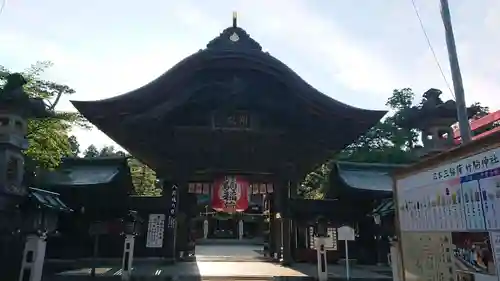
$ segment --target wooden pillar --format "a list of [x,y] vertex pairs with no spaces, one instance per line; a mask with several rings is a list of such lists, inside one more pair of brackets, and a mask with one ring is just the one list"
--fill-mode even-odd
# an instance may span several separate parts
[[281,211],[282,215],[281,224],[281,230],[282,228],[281,235],[282,235],[281,242],[282,252],[280,262],[284,265],[288,265],[292,262],[291,249],[291,235],[292,231],[291,226],[291,221],[289,209],[290,187],[290,182],[288,179],[284,179],[283,183],[283,187],[281,195],[281,207],[282,205]]
[[[296,242],[298,237],[297,236],[297,226],[296,221],[292,216],[290,212],[290,205],[288,209],[289,210],[290,226],[291,235],[290,244],[290,254],[292,263],[295,260],[297,251],[297,244]],[[296,180],[292,180],[291,179],[289,188],[290,192],[289,191],[290,196],[289,200],[293,198],[297,198],[298,186],[298,181]]]
[[271,236],[273,240],[273,245],[272,252],[273,250],[273,255],[277,260],[281,260],[281,247],[282,245],[281,240],[282,236],[281,231],[281,226],[282,214],[281,212],[282,208],[281,199],[280,201],[282,190],[282,186],[277,179],[274,183],[275,189],[272,198],[273,210],[271,218],[272,234]]
[[174,262],[176,258],[177,218],[178,209],[179,205],[178,186],[172,181],[168,181],[164,180],[163,183],[163,196],[165,197],[166,207],[166,220],[164,225],[165,229],[164,236],[163,255],[166,260]]
[[191,219],[190,216],[191,201],[189,197],[188,188],[188,181],[184,180],[178,183],[179,187],[178,189],[179,199],[179,208],[177,222],[176,247],[177,250],[176,254],[177,258],[183,258],[187,257],[190,232],[189,224]]
[[291,228],[288,203],[289,199],[289,182],[286,177],[286,173],[280,173],[276,179],[275,188],[275,195],[274,199],[276,206],[276,214],[278,214],[276,220],[276,231],[275,233],[277,237],[277,251],[280,261],[283,265],[287,265],[291,263],[291,253],[290,249],[291,245]]
[[268,248],[269,253],[270,257],[274,257],[275,253],[277,253],[276,250],[276,241],[275,228],[276,230],[275,223],[275,218],[276,210],[275,201],[274,199],[275,195],[274,193],[272,194],[267,194],[267,200],[269,215],[269,222],[267,222],[267,224],[269,232],[267,236]]

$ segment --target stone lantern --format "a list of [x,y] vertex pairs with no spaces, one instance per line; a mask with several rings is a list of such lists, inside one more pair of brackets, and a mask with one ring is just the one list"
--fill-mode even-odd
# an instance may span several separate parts
[[[454,141],[453,130],[451,126],[457,122],[457,113],[455,101],[451,100],[443,102],[440,97],[442,93],[440,90],[431,88],[423,94],[423,102],[418,106],[414,106],[408,109],[404,113],[404,118],[397,122],[399,126],[409,129],[417,129],[421,131],[421,141],[424,147],[416,152],[420,156],[427,156],[448,150],[455,145]],[[477,109],[471,107],[466,110],[470,119],[477,112]]]
[[131,276],[133,260],[135,241],[135,237],[139,235],[143,220],[138,215],[137,211],[129,211],[127,216],[124,218],[123,223],[124,231],[123,233],[125,237],[124,246],[123,256],[122,261],[122,280],[130,280]]
[[316,221],[315,225],[314,226],[314,232],[315,236],[320,237],[328,237],[328,221],[325,217],[321,216],[319,216]]
[[[0,91],[0,233],[4,232],[6,228],[25,228],[27,222],[34,223],[46,223],[51,224],[54,220],[44,217],[41,221],[39,216],[43,213],[33,212],[23,213],[19,207],[28,196],[29,192],[28,188],[23,185],[24,171],[24,159],[22,151],[28,149],[28,142],[26,138],[28,118],[44,118],[52,116],[41,98],[30,98],[22,88],[27,82],[21,74],[16,73],[6,75],[4,87]],[[23,267],[21,275],[22,280],[40,280],[43,263],[43,254],[42,263],[36,262],[40,256],[37,252],[45,251],[45,236],[36,234],[28,234],[22,263],[28,262],[29,266]],[[0,243],[8,243],[10,237],[0,237]],[[29,229],[34,230],[40,225],[31,225]]]
[[[31,118],[42,118],[52,116],[46,108],[42,99],[36,98],[31,98],[24,92],[22,87],[27,83],[22,75],[15,73],[7,76],[5,86],[0,91],[0,198],[0,212],[6,211],[19,204],[21,198],[28,194],[27,187],[23,186],[24,168],[24,159],[22,151],[28,148],[28,142],[26,138],[27,130],[27,120]],[[3,221],[0,225],[4,225]]]
[[41,279],[43,268],[47,238],[52,235],[57,233],[57,225],[60,212],[73,212],[59,198],[59,194],[52,192],[35,188],[29,188],[26,200],[21,204],[22,216],[22,222],[20,230],[22,234],[26,236],[26,240],[20,274],[19,280],[23,280],[37,281]]

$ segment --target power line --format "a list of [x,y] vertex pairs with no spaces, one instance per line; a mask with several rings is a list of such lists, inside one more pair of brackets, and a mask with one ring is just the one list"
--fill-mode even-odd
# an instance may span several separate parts
[[420,25],[422,31],[427,42],[428,46],[432,53],[434,59],[440,72],[442,77],[448,88],[452,96],[456,99],[453,91],[446,77],[436,54],[424,25],[421,17],[415,2],[415,0],[411,0],[412,5],[415,13]]

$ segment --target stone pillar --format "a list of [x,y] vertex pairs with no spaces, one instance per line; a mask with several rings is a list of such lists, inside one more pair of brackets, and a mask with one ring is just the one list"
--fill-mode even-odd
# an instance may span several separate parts
[[46,247],[46,242],[45,237],[41,237],[37,235],[30,235],[26,237],[26,241],[21,268],[21,271],[19,277],[19,281],[40,281],[42,278],[43,267]]
[[240,240],[244,239],[243,238],[244,230],[244,225],[243,220],[240,219],[238,223],[239,241]]
[[131,234],[125,235],[124,248],[122,260],[122,280],[130,280],[131,278],[132,267],[134,254],[135,239],[135,235]]
[[203,231],[204,239],[207,239],[208,237],[209,223],[207,218],[205,218],[203,225]]
[[187,256],[189,250],[190,230],[190,209],[191,200],[189,196],[187,185],[188,185],[187,181],[182,180],[178,184],[178,206],[177,226],[176,241],[177,257],[182,259]]
[[392,271],[393,281],[398,281],[403,280],[403,271],[399,246],[399,243],[396,241],[391,241],[390,244],[390,263]]
[[[12,216],[20,211],[16,205],[24,200],[29,191],[23,184],[24,174],[24,157],[22,151],[28,149],[29,144],[26,138],[28,119],[45,118],[53,116],[41,98],[31,98],[22,88],[28,82],[20,73],[12,73],[5,76],[5,83],[0,91],[0,235],[6,233],[10,236],[12,226],[22,223],[20,217]],[[26,242],[21,267],[20,280],[41,280],[42,270],[46,244],[45,237],[32,236],[28,235]],[[9,254],[5,258],[0,251],[0,258],[1,262],[0,279],[6,275],[11,275],[13,269],[8,266],[8,262],[3,259],[12,260],[17,255]],[[0,246],[8,242],[9,238],[0,236]]]
[[178,186],[171,181],[164,181],[163,188],[163,196],[165,197],[166,207],[166,218],[163,251],[164,249],[164,257],[168,260],[175,261],[177,248],[176,247],[177,224],[178,200]]

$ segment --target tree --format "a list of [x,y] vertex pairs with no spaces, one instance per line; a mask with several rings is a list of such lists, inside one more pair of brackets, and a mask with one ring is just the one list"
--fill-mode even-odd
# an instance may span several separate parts
[[96,147],[96,146],[92,144],[87,147],[87,148],[83,153],[84,157],[87,158],[91,158],[98,157],[100,153]]
[[383,121],[379,122],[355,142],[342,151],[336,158],[337,160],[361,162],[403,163],[408,163],[415,160],[412,150],[418,141],[418,130],[403,128],[397,125],[401,119],[406,118],[405,114],[406,110],[412,106],[415,96],[411,89],[405,88],[400,90],[395,89],[385,104],[393,114],[386,117]]
[[[409,88],[395,89],[389,98],[386,103],[391,114],[382,121],[379,122],[356,141],[347,147],[337,155],[314,171],[307,175],[299,190],[299,194],[307,198],[322,198],[330,185],[329,177],[332,166],[335,161],[347,161],[356,162],[379,163],[404,164],[413,162],[417,160],[414,150],[418,145],[420,132],[416,129],[410,129],[399,126],[402,120],[408,118],[407,111],[414,103],[415,93]],[[476,108],[478,113],[472,118],[475,119],[485,116],[489,113],[488,107],[484,107],[479,103],[475,103],[471,106]],[[419,104],[422,105],[424,98]],[[487,127],[485,130],[492,129]],[[498,126],[494,124],[491,126]]]
[[[477,102],[471,105],[478,113],[471,119],[475,120],[479,119],[489,114],[490,112],[489,107],[483,106],[479,103]],[[472,132],[472,136],[476,136],[500,126],[500,122],[493,122],[493,123],[480,128],[478,128]]]
[[98,155],[100,157],[106,157],[113,156],[117,156],[117,151],[115,151],[115,147],[113,146],[105,146],[103,147],[102,147]]
[[305,198],[310,199],[323,199],[325,194],[329,187],[330,182],[329,179],[330,174],[334,161],[330,159],[328,162],[322,165],[314,171],[308,174],[303,182],[298,189],[298,195]]
[[[76,92],[69,86],[51,81],[44,80],[41,75],[53,64],[47,61],[43,61],[34,64],[22,73],[28,83],[23,88],[30,97],[35,97],[44,99],[49,109],[55,111],[55,117],[37,120],[29,120],[27,136],[29,147],[25,152],[28,157],[33,160],[37,167],[50,168],[56,167],[60,162],[62,157],[69,156],[73,154],[72,148],[70,143],[69,134],[70,130],[75,126],[79,126],[84,128],[88,128],[88,123],[80,114],[73,112],[65,112],[57,110],[57,106],[62,97]],[[3,66],[0,66],[0,84],[5,83],[5,77],[12,72]]]
[[481,106],[483,105],[479,102],[476,102],[471,105],[471,108],[474,108],[477,113],[471,118],[474,120],[476,120],[485,116],[489,114],[490,112],[490,111],[489,107],[485,106]]
[[129,158],[128,163],[130,168],[132,180],[134,188],[136,195],[147,196],[160,196],[162,191],[158,185],[158,181],[156,177],[156,173],[146,165],[134,158]]
[[73,135],[68,138],[68,142],[70,149],[70,153],[68,156],[74,157],[78,157],[81,151],[80,150],[80,145],[78,142],[77,138]]

